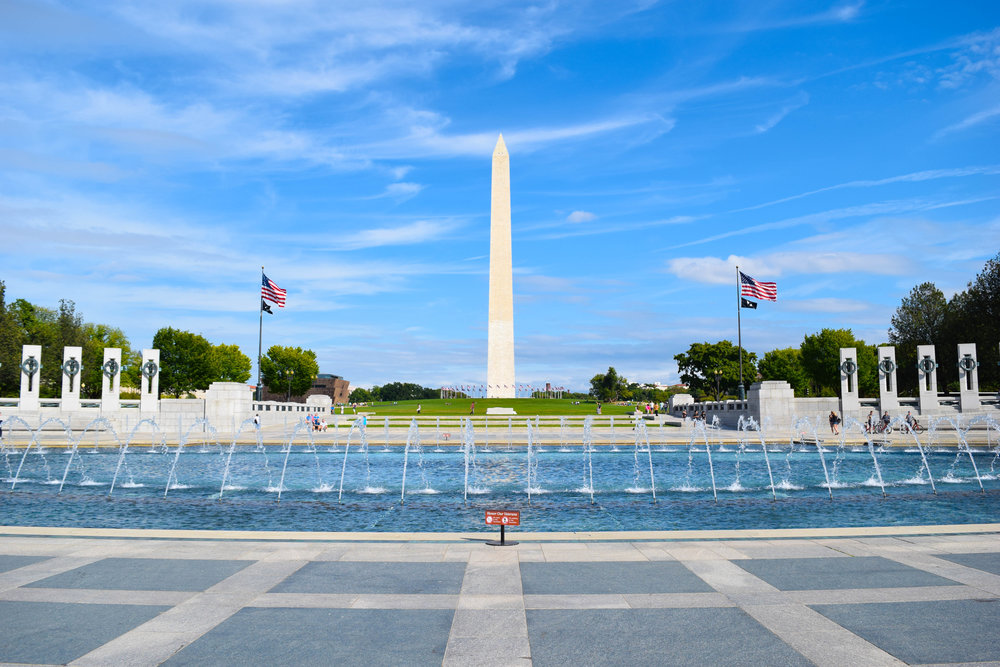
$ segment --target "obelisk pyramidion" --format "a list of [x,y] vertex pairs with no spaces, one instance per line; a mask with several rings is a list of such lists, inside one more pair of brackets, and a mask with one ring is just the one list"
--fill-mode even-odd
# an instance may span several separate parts
[[491,218],[489,290],[487,392],[487,398],[516,398],[514,364],[513,299],[512,274],[510,185],[509,156],[501,134],[498,139],[492,157]]

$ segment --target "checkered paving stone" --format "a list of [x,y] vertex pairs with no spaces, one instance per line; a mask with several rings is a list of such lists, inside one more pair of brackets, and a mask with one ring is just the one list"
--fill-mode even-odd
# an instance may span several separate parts
[[522,583],[524,594],[572,595],[599,594],[695,593],[702,592],[713,592],[712,588],[680,563],[667,561],[657,562],[640,562],[529,562],[520,564]]
[[997,630],[1000,625],[1000,599],[993,599],[828,605],[810,605],[816,611],[903,661],[912,664],[929,663],[1000,662],[1000,641],[997,637]]
[[958,585],[954,581],[881,557],[836,557],[832,558],[803,558],[738,560],[734,562],[742,568],[780,590],[825,590]]
[[459,594],[467,564],[460,562],[354,562],[334,561],[330,562],[310,562],[271,590],[275,593],[370,594]]
[[28,585],[34,588],[95,589],[113,590],[203,591],[250,565],[253,561],[174,559],[108,558],[46,578]]
[[539,666],[560,665],[691,665],[698,664],[755,665],[810,665],[808,661],[739,608],[716,609],[542,610],[527,610],[527,618],[533,663]]
[[278,609],[251,608],[243,609],[182,650],[163,664],[171,666],[192,665],[276,665],[319,666],[361,664],[409,665],[440,665],[444,656],[454,610]]
[[170,608],[161,606],[90,604],[8,601],[0,600],[0,663],[65,664],[80,657]]
[[1000,576],[1000,552],[983,552],[981,553],[949,554],[943,555],[938,555],[938,557],[964,566],[980,570]]
[[27,566],[47,559],[47,557],[28,556],[6,555],[0,554],[0,573],[5,572]]
[[[538,665],[753,664],[892,664],[893,659],[914,663],[1000,662],[1000,588],[993,583],[1000,567],[1000,532],[981,530],[978,535],[933,541],[932,553],[924,540],[858,536],[847,540],[815,538],[791,542],[646,540],[632,543],[553,542],[498,549],[471,542],[392,542],[384,544],[297,540],[189,539],[173,544],[174,558],[121,558],[121,553],[164,553],[163,542],[139,537],[127,540],[79,536],[69,539],[0,537],[0,663],[104,665],[109,664],[233,665],[280,664],[534,664]],[[962,577],[965,585],[937,575],[946,560],[983,571]],[[823,557],[830,549],[875,555]]]

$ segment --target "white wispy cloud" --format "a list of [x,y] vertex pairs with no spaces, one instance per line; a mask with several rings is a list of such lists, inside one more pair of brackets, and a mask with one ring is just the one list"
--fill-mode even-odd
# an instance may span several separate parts
[[865,3],[863,2],[837,4],[824,11],[809,14],[785,16],[773,16],[763,15],[768,5],[748,5],[761,15],[747,18],[739,21],[712,26],[709,32],[724,32],[743,33],[769,31],[826,24],[848,22],[858,18]]
[[568,222],[575,223],[589,222],[596,219],[596,215],[590,212],[579,210],[570,213],[566,218]]
[[786,309],[792,311],[818,312],[825,313],[862,313],[872,310],[872,304],[862,300],[847,298],[834,298],[796,299],[783,304]]
[[398,226],[367,229],[339,235],[326,244],[329,248],[337,250],[355,250],[385,246],[412,245],[440,239],[446,236],[457,228],[459,224],[456,220],[418,220],[407,224]]
[[738,209],[730,212],[735,213],[756,210],[779,204],[801,199],[822,193],[844,189],[859,188],[870,188],[906,182],[920,182],[948,178],[960,178],[972,176],[993,175],[1000,175],[1000,165],[987,165],[957,168],[926,170],[878,179],[870,179],[858,180],[832,185]]
[[1000,104],[991,108],[986,109],[969,116],[957,123],[948,126],[935,133],[934,138],[937,139],[952,133],[959,132],[984,123],[1000,116]]
[[401,201],[411,198],[421,192],[424,187],[422,184],[411,182],[395,182],[387,185],[382,193],[368,197],[362,199],[367,199],[392,198]]
[[709,284],[725,284],[734,282],[736,265],[745,273],[758,277],[763,276],[777,277],[796,274],[861,273],[880,275],[901,275],[912,269],[912,262],[894,253],[867,253],[844,251],[822,253],[810,250],[769,253],[750,257],[731,255],[726,258],[710,257],[681,257],[667,261],[667,271],[687,280]]
[[354,146],[352,151],[376,159],[406,159],[436,157],[440,158],[490,155],[501,130],[509,150],[522,154],[533,152],[560,142],[579,141],[596,136],[646,125],[664,123],[661,118],[653,114],[636,116],[632,115],[559,126],[507,128],[471,133],[448,133],[445,128],[450,124],[450,120],[436,113],[411,110],[411,116],[414,122],[408,128],[402,127],[404,134],[388,140]]
[[760,123],[755,126],[756,133],[761,134],[765,133],[777,126],[784,118],[794,111],[808,104],[809,99],[808,95],[804,93],[800,93],[795,100],[787,104],[783,105],[781,109]]

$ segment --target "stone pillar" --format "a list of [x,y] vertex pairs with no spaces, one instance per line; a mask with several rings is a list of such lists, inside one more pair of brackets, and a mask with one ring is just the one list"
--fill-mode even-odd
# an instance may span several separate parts
[[753,417],[763,428],[766,419],[772,428],[785,428],[791,425],[794,414],[794,389],[785,381],[763,381],[752,384],[747,396],[749,416]]
[[877,348],[879,387],[879,406],[882,413],[887,411],[898,412],[899,408],[895,348],[891,346]]
[[140,413],[142,417],[151,417],[155,418],[158,414],[159,402],[159,369],[160,351],[156,349],[143,349],[140,364]]
[[82,347],[66,346],[64,350],[64,358],[61,368],[62,385],[61,390],[61,411],[75,411],[80,409],[80,384],[83,367],[81,362],[82,358]]
[[959,393],[960,409],[963,413],[970,411],[978,411],[981,407],[979,395],[978,372],[979,365],[975,343],[958,344]]
[[18,412],[39,412],[39,392],[42,349],[40,345],[23,345],[20,378],[20,390]]
[[117,348],[105,348],[101,374],[102,380],[102,395],[101,408],[102,414],[117,414],[120,409],[121,349]]
[[858,381],[858,374],[857,353],[855,348],[841,348],[839,369],[840,373],[841,387],[840,408],[842,421],[848,415],[857,417],[860,409],[860,403]]
[[918,406],[921,414],[933,414],[939,409],[937,378],[937,368],[935,348],[933,345],[917,345],[918,387]]
[[[233,428],[238,428],[242,421],[253,416],[253,389],[244,383],[230,382],[213,382],[205,394],[205,417],[214,428],[221,432],[230,432]],[[329,397],[323,397],[330,401]]]

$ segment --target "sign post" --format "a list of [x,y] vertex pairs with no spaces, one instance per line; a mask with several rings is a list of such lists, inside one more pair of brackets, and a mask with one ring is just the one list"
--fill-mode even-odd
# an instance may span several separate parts
[[487,545],[496,546],[510,546],[517,545],[518,541],[505,541],[505,528],[508,526],[519,526],[520,522],[520,512],[516,510],[485,510],[485,523],[488,525],[500,525],[500,541],[490,540],[486,542]]

